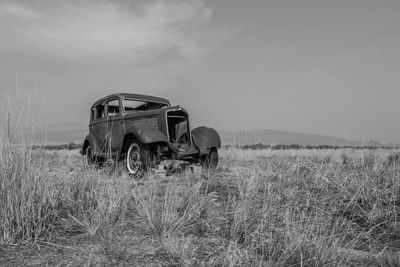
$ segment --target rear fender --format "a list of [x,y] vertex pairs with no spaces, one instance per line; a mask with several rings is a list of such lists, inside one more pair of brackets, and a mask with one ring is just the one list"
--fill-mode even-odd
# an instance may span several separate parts
[[220,148],[221,146],[221,140],[219,135],[215,129],[208,127],[202,126],[196,128],[191,131],[192,139],[194,144],[199,151],[200,155],[203,155],[208,154],[210,149],[214,147],[216,148]]
[[93,134],[88,134],[85,138],[85,139],[82,146],[81,154],[84,155],[86,154],[86,149],[88,145],[91,145],[93,149],[94,154],[98,154],[100,152],[99,149],[99,145],[97,141],[97,140]]

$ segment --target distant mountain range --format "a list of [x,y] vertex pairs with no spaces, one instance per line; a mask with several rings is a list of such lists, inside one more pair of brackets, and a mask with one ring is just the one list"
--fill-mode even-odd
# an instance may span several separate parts
[[304,146],[332,145],[339,146],[358,146],[362,144],[360,142],[327,136],[321,135],[283,131],[268,129],[263,129],[259,130],[255,130],[237,132],[225,131],[220,131],[219,133],[224,144],[234,144],[238,145],[255,144],[261,143],[264,144],[275,145],[282,144],[287,145],[296,144]]
[[[263,129],[261,130],[254,130],[237,132],[229,131],[219,131],[222,141],[224,145],[234,144],[239,145],[254,144],[263,143],[261,144],[274,145],[283,144],[287,145],[296,144],[304,146],[310,145],[311,146],[325,145],[346,146],[384,146],[384,144],[374,141],[370,141],[366,143],[362,143],[357,141],[315,134],[301,133],[268,129]],[[57,124],[44,126],[36,130],[44,140],[45,138],[47,144],[52,144],[81,143],[88,132],[88,124],[72,123],[67,123],[63,124]]]

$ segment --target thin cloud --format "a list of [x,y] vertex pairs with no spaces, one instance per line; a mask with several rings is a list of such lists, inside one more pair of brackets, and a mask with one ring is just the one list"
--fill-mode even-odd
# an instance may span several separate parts
[[19,3],[9,2],[11,3],[6,3],[0,4],[0,17],[3,16],[10,16],[22,18],[38,19],[40,16],[38,13],[31,9],[25,6],[18,4]]
[[[161,1],[153,2],[140,9],[122,2],[108,1],[63,2],[46,0],[41,2],[34,1],[28,2],[16,1],[0,6],[0,14],[9,14],[8,18],[0,15],[0,34],[11,37],[8,41],[0,44],[0,51],[17,54],[22,52],[40,56],[61,58],[70,61],[85,61],[89,59],[101,59],[113,57],[120,57],[131,62],[138,62],[148,53],[153,54],[169,52],[186,59],[195,58],[207,49],[207,42],[211,40],[211,33],[207,30],[207,26],[212,16],[212,10],[205,6],[204,1],[177,1],[171,2]],[[39,3],[40,7],[33,5]]]
[[382,52],[383,50],[381,48],[373,47],[369,47],[367,48],[363,48],[356,51],[356,55],[361,56],[373,56],[378,54]]

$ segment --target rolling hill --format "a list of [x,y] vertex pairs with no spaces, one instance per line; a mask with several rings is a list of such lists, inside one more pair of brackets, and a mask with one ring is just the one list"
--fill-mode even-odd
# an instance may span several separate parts
[[267,129],[263,129],[261,130],[255,130],[238,132],[226,131],[220,131],[219,133],[224,144],[234,144],[238,145],[255,144],[260,143],[273,145],[282,144],[290,145],[291,144],[296,144],[304,146],[308,145],[312,146],[325,145],[348,146],[357,146],[362,144],[360,142],[338,138],[328,136],[313,134],[292,132],[286,131],[282,131]]
[[[263,129],[261,130],[254,130],[243,132],[223,131],[219,131],[223,144],[234,144],[238,145],[255,144],[259,143],[276,145],[277,144],[296,144],[304,146],[309,145],[313,146],[320,145],[354,146],[361,145],[360,142],[316,134],[301,133],[268,129]],[[56,124],[44,126],[37,130],[40,136],[45,139],[47,144],[81,143],[88,132],[87,124],[71,123],[66,123],[64,124]]]

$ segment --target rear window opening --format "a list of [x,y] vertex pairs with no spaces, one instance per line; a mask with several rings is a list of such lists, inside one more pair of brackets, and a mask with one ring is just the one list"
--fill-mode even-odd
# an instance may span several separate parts
[[167,117],[168,129],[169,139],[171,143],[182,144],[188,144],[190,141],[190,132],[187,113],[186,113],[182,111],[171,111],[167,113]]
[[92,115],[91,115],[93,120],[96,119],[104,118],[106,113],[105,114],[106,108],[105,110],[105,105],[106,104],[103,103],[99,104],[92,109]]

